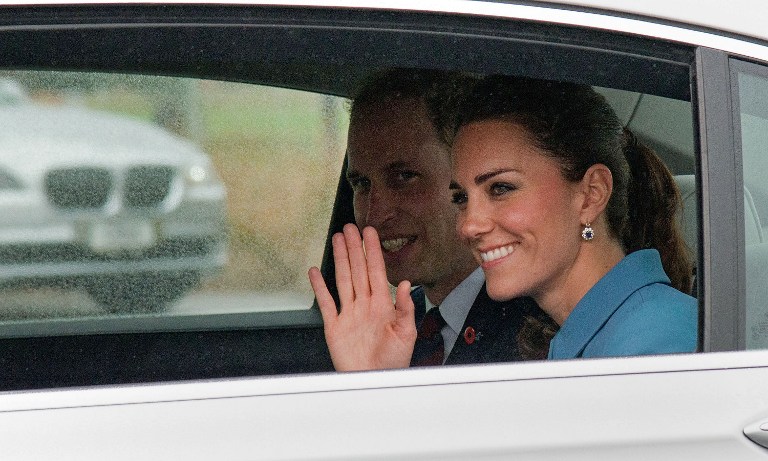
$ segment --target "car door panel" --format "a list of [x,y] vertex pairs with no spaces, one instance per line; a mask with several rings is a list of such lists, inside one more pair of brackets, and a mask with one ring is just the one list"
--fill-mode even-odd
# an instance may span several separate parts
[[[0,450],[6,459],[62,459],[60,453],[78,453],[78,447],[87,444],[89,459],[213,459],[227,452],[227,459],[501,459],[541,460],[558,459],[657,459],[738,460],[764,459],[768,451],[747,439],[742,429],[768,414],[764,383],[768,381],[768,352],[756,352],[579,361],[512,365],[452,367],[411,371],[318,375],[63,391],[48,391],[8,396],[0,402],[0,432],[5,440]],[[41,434],[29,432],[28,427],[41,427]],[[43,436],[45,444],[34,443]]]

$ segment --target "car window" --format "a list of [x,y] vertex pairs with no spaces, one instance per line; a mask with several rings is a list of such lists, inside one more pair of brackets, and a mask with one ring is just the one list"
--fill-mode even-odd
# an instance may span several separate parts
[[[0,287],[0,335],[20,335],[30,331],[57,333],[63,320],[108,319],[145,319],[139,328],[150,328],[157,318],[204,318],[213,315],[310,309],[313,299],[305,268],[320,264],[344,150],[347,116],[344,98],[269,86],[189,78],[83,72],[5,71],[0,74]],[[90,330],[109,331],[109,324],[98,324]]]
[[[766,238],[768,219],[768,185],[765,180],[768,169],[768,157],[765,152],[768,147],[768,72],[757,66],[750,66],[752,72],[740,71],[735,72],[737,92],[737,133],[742,155],[744,184],[744,232],[746,275],[745,319],[746,327],[746,348],[751,349],[768,349],[768,252]],[[745,64],[736,68],[745,70]]]
[[[334,200],[349,201],[349,197],[335,196],[343,161],[348,112],[346,98],[264,85],[149,75],[38,71],[4,71],[2,81],[15,99],[0,107],[3,149],[0,176],[5,192],[6,219],[0,228],[0,253],[4,267],[0,332],[13,336],[57,332],[63,319],[71,330],[73,320],[111,319],[140,321],[139,328],[151,330],[156,319],[202,318],[213,315],[306,310],[312,306],[313,296],[306,277],[306,268],[321,264]],[[682,184],[692,177],[694,161],[690,102],[607,87],[595,87],[606,97],[626,125],[659,153]],[[96,322],[96,332],[121,327]],[[684,228],[697,220],[693,215],[681,220]],[[341,216],[337,205],[336,219],[348,223],[352,216]],[[695,248],[696,230],[689,230],[691,248]]]

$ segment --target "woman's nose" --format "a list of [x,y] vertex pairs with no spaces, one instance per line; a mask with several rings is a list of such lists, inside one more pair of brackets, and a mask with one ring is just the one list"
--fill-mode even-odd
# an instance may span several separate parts
[[492,227],[492,222],[486,206],[473,200],[468,200],[464,209],[459,212],[457,223],[457,232],[462,239],[472,240],[489,231]]

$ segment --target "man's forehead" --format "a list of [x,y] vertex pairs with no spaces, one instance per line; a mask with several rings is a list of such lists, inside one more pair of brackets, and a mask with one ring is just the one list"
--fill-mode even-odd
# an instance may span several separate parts
[[379,145],[380,149],[398,148],[404,144],[411,143],[425,137],[431,137],[437,135],[425,104],[417,99],[395,99],[375,102],[370,102],[354,108],[350,118],[348,137],[350,144],[359,144],[364,146]]
[[356,108],[359,113],[353,115],[350,121],[348,137],[347,156],[348,168],[354,172],[365,175],[411,167],[422,167],[441,161],[441,157],[447,156],[447,148],[440,140],[423,103],[418,99],[401,99],[379,104],[368,104]]
[[359,175],[387,174],[387,172],[408,169],[424,170],[435,168],[450,164],[450,156],[447,146],[434,139],[426,139],[421,143],[396,146],[387,146],[387,148],[377,148],[377,146],[369,146],[365,147],[349,145],[347,151],[347,169]]

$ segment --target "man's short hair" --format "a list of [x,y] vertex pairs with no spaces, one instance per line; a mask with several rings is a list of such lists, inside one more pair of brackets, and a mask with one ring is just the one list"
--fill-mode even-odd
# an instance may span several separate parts
[[349,113],[354,114],[364,107],[392,100],[407,99],[419,99],[425,103],[431,122],[440,135],[440,140],[445,140],[442,130],[448,124],[447,120],[454,118],[456,109],[459,103],[469,92],[478,78],[467,73],[422,69],[398,68],[390,68],[375,72],[367,77],[353,94]]
[[406,99],[415,98],[424,99],[431,93],[448,77],[445,72],[431,70],[398,68],[391,68],[378,71],[368,76],[356,90],[352,96],[351,110],[354,111],[356,107],[377,103],[392,99]]

